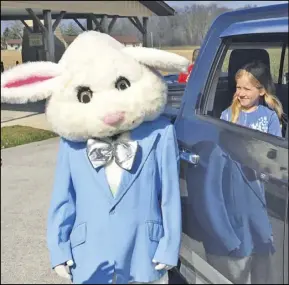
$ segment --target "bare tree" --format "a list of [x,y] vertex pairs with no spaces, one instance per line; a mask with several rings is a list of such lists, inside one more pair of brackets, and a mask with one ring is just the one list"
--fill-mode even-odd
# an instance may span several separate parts
[[23,37],[23,24],[19,21],[14,21],[12,25],[4,31],[8,32],[7,33],[5,37],[11,39],[22,39]]
[[73,22],[71,22],[67,25],[61,24],[60,27],[61,33],[64,35],[71,36],[75,36],[81,33],[82,32],[80,28]]
[[[192,2],[193,3],[183,8],[174,7],[177,13],[173,16],[161,16],[163,17],[154,16],[150,17],[148,23],[148,44],[155,47],[183,45],[201,45],[202,42],[207,32],[215,19],[221,14],[231,10],[227,8],[219,6],[216,2],[208,5],[204,5]],[[113,35],[125,35],[136,36],[140,41],[142,38],[142,33],[127,19],[123,18],[119,18],[116,23],[111,33]],[[73,23],[66,25],[62,23],[60,27],[63,34],[77,35],[82,31]],[[22,26],[21,22],[17,21],[10,28],[9,35],[10,33],[10,38],[22,38]],[[252,5],[248,5],[241,8],[241,9],[254,7]]]
[[214,3],[206,6],[197,4],[192,4],[181,9],[179,8],[175,8],[176,12],[176,16],[158,17],[150,17],[149,21],[148,30],[150,37],[157,46],[161,46],[168,45],[166,46],[183,45],[199,45],[204,38],[211,24],[217,16],[224,12],[228,11],[230,9],[219,7]]
[[23,37],[23,27],[24,27],[22,23],[19,21],[14,21],[14,23],[10,26],[10,30],[11,38],[14,39],[22,39]]

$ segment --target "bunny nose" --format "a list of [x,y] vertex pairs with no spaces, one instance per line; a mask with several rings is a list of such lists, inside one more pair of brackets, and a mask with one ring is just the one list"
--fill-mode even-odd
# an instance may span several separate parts
[[117,113],[112,113],[107,115],[102,119],[105,124],[110,125],[114,125],[118,123],[124,119],[124,114],[126,113],[122,112],[115,112]]

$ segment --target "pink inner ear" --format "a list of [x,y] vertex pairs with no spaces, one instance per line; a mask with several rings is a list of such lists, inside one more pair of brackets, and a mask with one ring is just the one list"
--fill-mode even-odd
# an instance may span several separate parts
[[23,79],[13,81],[8,83],[4,85],[5,88],[9,88],[18,87],[31,84],[41,82],[55,77],[52,76],[33,76]]

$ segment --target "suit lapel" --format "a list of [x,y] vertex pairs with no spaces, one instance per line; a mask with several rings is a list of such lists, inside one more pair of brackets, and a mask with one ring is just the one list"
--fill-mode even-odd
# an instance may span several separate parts
[[138,142],[138,149],[136,157],[131,170],[129,171],[124,170],[122,176],[121,182],[115,197],[112,207],[119,203],[122,198],[130,188],[133,183],[138,176],[152,149],[158,135],[157,133],[149,134],[149,129],[141,126],[131,132],[131,139]]
[[96,182],[100,187],[100,192],[103,193],[106,198],[111,204],[114,199],[114,198],[109,187],[108,182],[106,176],[104,167],[97,168],[95,169],[92,165],[88,157],[86,150],[86,145],[82,151],[89,169],[92,173],[92,175],[94,178]]
[[106,198],[109,202],[111,206],[111,208],[118,204],[122,198],[130,188],[132,184],[138,176],[153,147],[156,140],[158,136],[158,133],[153,131],[151,127],[145,123],[130,132],[130,139],[138,142],[138,150],[131,171],[123,170],[121,181],[119,186],[115,198],[112,194],[106,177],[105,168],[103,167],[97,168],[95,169],[92,165],[88,157],[86,150],[86,143],[82,150],[85,159],[88,167],[91,172],[96,182],[100,188],[100,192],[103,193]]

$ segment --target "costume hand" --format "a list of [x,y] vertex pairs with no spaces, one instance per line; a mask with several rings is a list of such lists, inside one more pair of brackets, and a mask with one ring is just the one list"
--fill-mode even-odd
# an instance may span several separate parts
[[162,269],[168,270],[172,269],[174,266],[169,265],[161,263],[159,263],[155,260],[153,260],[153,263],[157,264],[155,267],[156,270],[164,270]]
[[67,264],[61,264],[56,266],[54,269],[58,276],[59,276],[63,278],[71,280],[72,277],[70,271],[69,267],[72,266],[73,266],[74,262],[71,260],[70,260],[65,263]]

